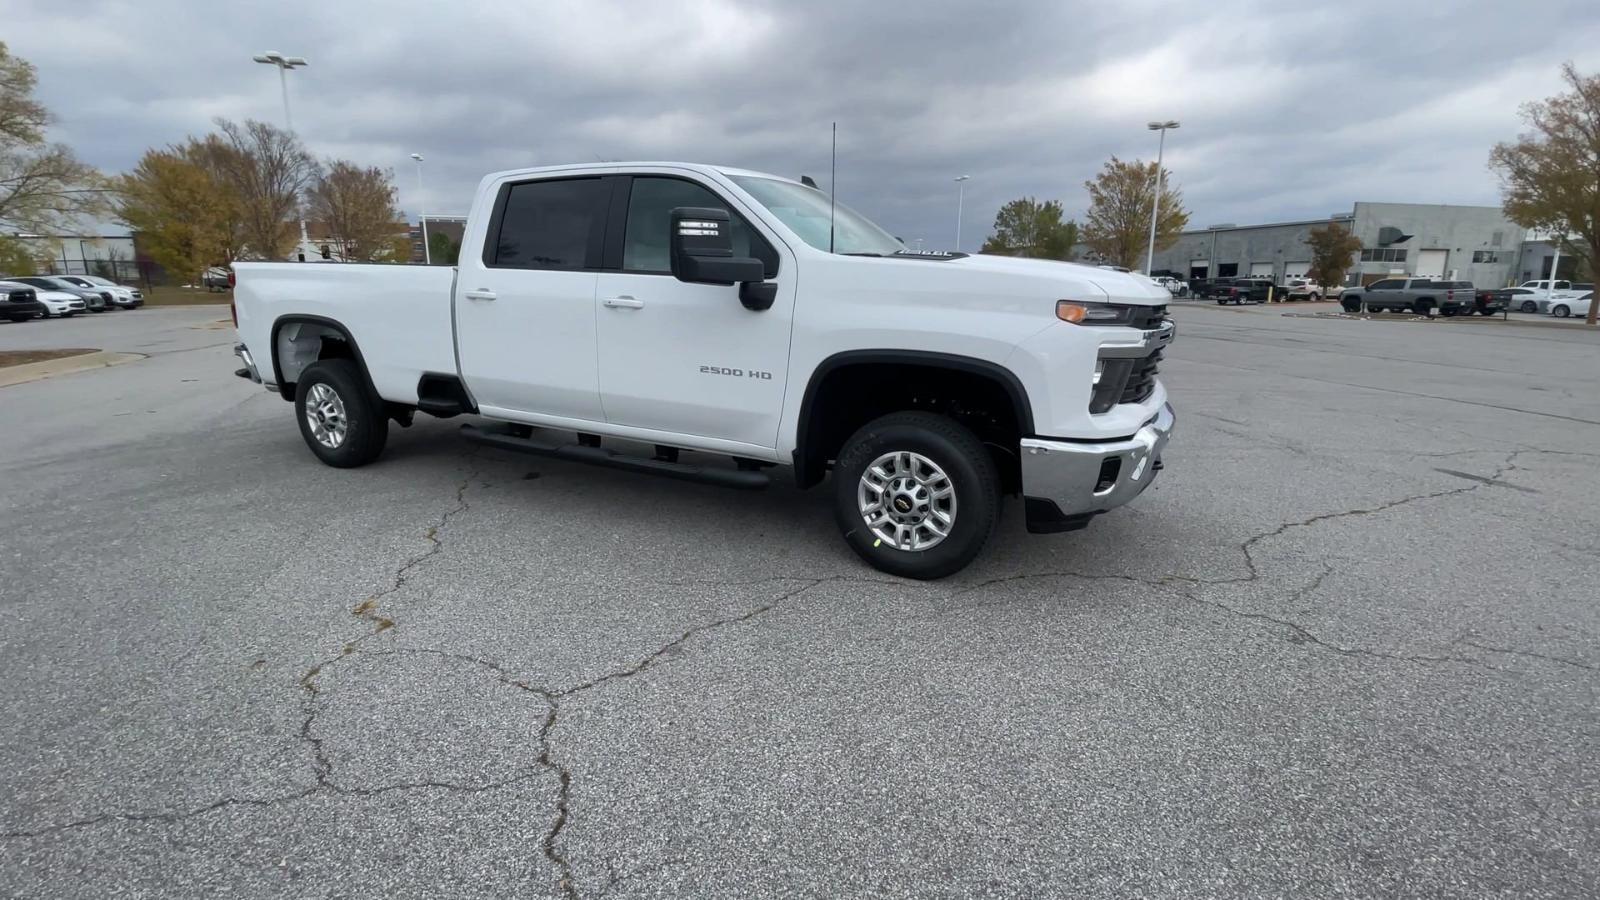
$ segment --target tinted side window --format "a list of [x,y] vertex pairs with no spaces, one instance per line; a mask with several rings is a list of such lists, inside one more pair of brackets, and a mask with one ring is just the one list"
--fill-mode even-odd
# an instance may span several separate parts
[[[622,258],[622,269],[630,271],[663,273],[671,270],[668,248],[670,210],[679,207],[729,208],[723,200],[703,185],[675,178],[638,176],[632,179]],[[760,258],[766,265],[766,275],[770,278],[777,274],[778,264],[777,255],[763,237],[752,229],[737,212],[730,211],[733,255]]]
[[509,186],[498,228],[492,265],[497,267],[547,269],[572,269],[597,268],[609,192],[601,178],[588,178],[518,183]]
[[1370,285],[1368,290],[1389,290],[1398,288],[1402,283],[1397,280],[1380,280]]

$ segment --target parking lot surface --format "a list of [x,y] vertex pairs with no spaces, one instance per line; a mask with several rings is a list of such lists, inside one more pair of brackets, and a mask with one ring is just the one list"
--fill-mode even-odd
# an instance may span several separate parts
[[225,308],[121,312],[79,321],[0,325],[0,349],[77,345],[149,355],[140,362],[0,389],[0,555],[0,896],[683,897],[1001,896],[1596,897],[1600,885],[1600,337],[1587,331],[1284,317],[1281,309],[1185,306],[1164,373],[1179,418],[1166,469],[1145,496],[1074,535],[1027,536],[1014,502],[986,555],[961,575],[936,584],[894,580],[864,567],[838,539],[823,491],[746,494],[468,447],[453,422],[419,418],[371,468],[335,471],[313,460],[284,401],[234,376]]

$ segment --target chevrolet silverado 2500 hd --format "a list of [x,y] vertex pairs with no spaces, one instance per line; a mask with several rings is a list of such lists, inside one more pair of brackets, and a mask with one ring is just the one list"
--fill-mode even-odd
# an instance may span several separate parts
[[[1143,492],[1158,471],[1174,418],[1156,368],[1175,328],[1166,315],[1167,292],[1143,277],[1069,263],[912,251],[872,222],[802,183],[748,171],[677,163],[605,164],[501,172],[482,179],[473,202],[456,268],[348,264],[236,263],[239,372],[291,400],[310,451],[332,467],[360,466],[380,455],[390,421],[409,426],[413,413],[472,414],[504,424],[463,426],[467,438],[491,446],[737,487],[763,487],[773,466],[788,466],[801,487],[816,485],[831,470],[836,520],[852,550],[881,570],[910,577],[936,578],[960,570],[980,551],[995,525],[1002,493],[1021,494],[1030,532],[1070,531]],[[735,466],[719,465],[702,454],[732,456]]]

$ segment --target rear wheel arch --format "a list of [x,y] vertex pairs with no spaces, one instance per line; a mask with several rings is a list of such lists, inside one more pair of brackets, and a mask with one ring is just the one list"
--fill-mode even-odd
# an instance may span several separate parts
[[[309,365],[320,360],[342,358],[351,359],[356,365],[366,388],[374,398],[378,396],[359,346],[347,327],[332,318],[310,315],[286,315],[274,321],[271,332],[272,364],[275,382],[279,387],[280,396],[292,402],[295,398],[296,380]],[[286,349],[290,358],[285,359]]]
[[829,464],[850,436],[865,423],[894,412],[925,411],[947,415],[974,431],[994,455],[1007,491],[1019,488],[1020,470],[1016,439],[1034,432],[1032,411],[1024,386],[1012,371],[988,360],[934,352],[884,349],[847,351],[828,357],[814,369],[801,400],[793,457],[796,482],[803,488],[822,482]]

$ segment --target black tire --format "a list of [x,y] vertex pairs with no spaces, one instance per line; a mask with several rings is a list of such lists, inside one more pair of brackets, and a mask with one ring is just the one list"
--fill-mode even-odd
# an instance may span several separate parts
[[[999,472],[987,449],[969,429],[946,416],[917,412],[900,412],[874,419],[853,434],[840,451],[833,472],[836,521],[847,544],[870,566],[891,574],[916,579],[937,579],[960,571],[978,555],[995,527],[1000,501]],[[866,468],[881,457],[901,450],[919,454],[943,470],[954,490],[955,506],[954,522],[947,537],[925,551],[901,550],[883,541],[868,525],[859,508],[857,491]]]
[[1343,303],[1342,306],[1343,310],[1347,313],[1359,314],[1361,308],[1359,303]]
[[1566,304],[1557,304],[1551,308],[1551,314],[1558,318],[1566,318],[1570,316],[1570,307]]
[[1524,313],[1537,313],[1538,310],[1536,301],[1523,301],[1520,307],[1520,311]]
[[1216,302],[1219,305],[1225,305],[1227,301],[1226,302],[1226,298],[1217,298]]
[[1431,318],[1433,315],[1433,307],[1431,303],[1426,301],[1417,301],[1414,305],[1413,310],[1416,315],[1423,315]]
[[[296,385],[295,410],[301,433],[311,451],[326,465],[341,468],[359,467],[374,461],[384,449],[388,431],[388,421],[381,402],[368,391],[357,363],[347,359],[330,359],[317,362],[307,367],[300,375]],[[324,446],[315,436],[307,416],[307,399],[315,386],[324,384],[331,388],[343,406],[346,423],[345,438],[335,447]]]

